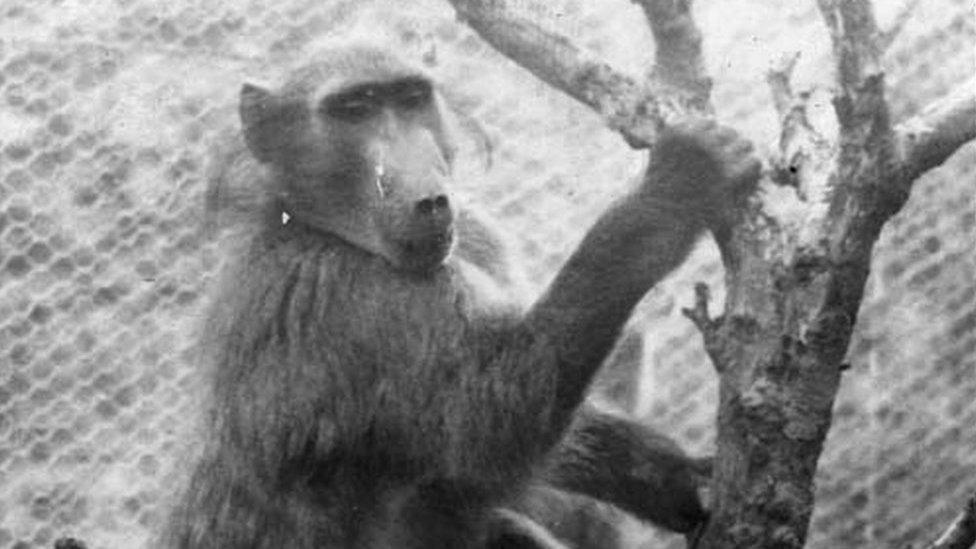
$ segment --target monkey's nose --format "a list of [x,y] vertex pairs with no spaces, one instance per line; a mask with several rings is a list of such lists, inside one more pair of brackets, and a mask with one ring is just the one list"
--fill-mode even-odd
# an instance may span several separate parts
[[448,197],[442,194],[434,197],[428,197],[417,202],[416,206],[416,210],[418,214],[425,216],[443,215],[449,213],[450,203]]

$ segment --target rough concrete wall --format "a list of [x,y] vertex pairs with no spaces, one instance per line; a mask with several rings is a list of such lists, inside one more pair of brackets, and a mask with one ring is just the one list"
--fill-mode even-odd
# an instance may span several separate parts
[[[243,78],[273,82],[289,64],[308,56],[319,41],[334,36],[371,34],[425,62],[452,93],[459,109],[480,120],[497,142],[493,168],[485,172],[476,136],[468,135],[460,186],[520,236],[533,281],[543,284],[596,215],[640,169],[641,159],[587,111],[537,82],[484,46],[439,2],[210,1],[161,3],[138,0],[4,0],[0,10],[0,548],[48,547],[60,535],[75,535],[100,548],[139,547],[158,520],[163,500],[186,469],[178,456],[195,443],[191,429],[198,414],[193,348],[195,327],[226,243],[204,239],[202,198],[210,144],[221,132],[234,131],[233,100]],[[976,148],[969,146],[918,186],[909,205],[888,228],[876,253],[875,266],[821,473],[812,547],[903,545],[931,536],[955,511],[965,493],[976,486],[976,329],[973,184],[976,177]],[[721,270],[712,244],[704,242],[688,264],[646,299],[633,326],[646,336],[638,391],[623,372],[605,382],[607,389],[700,454],[712,445],[715,380],[693,329],[678,311],[691,302],[691,284],[707,280],[721,300]],[[720,117],[763,143],[775,138],[775,119],[761,78],[768,59],[779,51],[801,48],[800,85],[828,84],[827,42],[811,2],[784,9],[758,0],[700,3],[699,14]],[[922,2],[888,59],[895,113],[908,115],[973,73],[973,21],[967,1]],[[645,68],[654,50],[637,9],[627,2],[524,3],[526,9],[636,74]],[[882,22],[890,20],[902,2],[884,1],[877,6]],[[630,525],[636,545],[660,542]]]

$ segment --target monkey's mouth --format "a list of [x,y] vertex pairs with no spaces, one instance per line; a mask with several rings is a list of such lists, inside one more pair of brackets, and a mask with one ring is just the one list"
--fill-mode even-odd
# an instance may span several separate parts
[[401,266],[412,271],[429,271],[441,265],[450,254],[454,240],[453,229],[449,229],[421,237],[401,240],[397,243],[400,251]]

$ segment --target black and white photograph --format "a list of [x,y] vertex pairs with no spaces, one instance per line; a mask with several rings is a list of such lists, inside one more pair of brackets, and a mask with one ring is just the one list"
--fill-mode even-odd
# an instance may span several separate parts
[[976,3],[962,0],[416,0],[0,0],[0,549],[971,549],[976,541]]

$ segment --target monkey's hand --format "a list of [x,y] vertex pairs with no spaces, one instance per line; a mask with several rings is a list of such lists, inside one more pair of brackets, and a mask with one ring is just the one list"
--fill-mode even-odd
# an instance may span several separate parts
[[754,190],[762,165],[754,155],[752,144],[733,130],[710,121],[694,121],[667,128],[651,152],[651,160],[641,194],[658,208],[665,207],[680,211],[718,235],[726,230],[734,212],[741,207],[743,200]]

